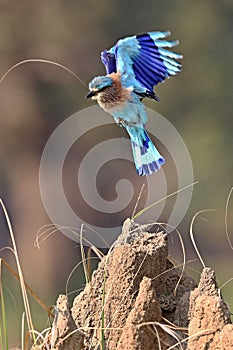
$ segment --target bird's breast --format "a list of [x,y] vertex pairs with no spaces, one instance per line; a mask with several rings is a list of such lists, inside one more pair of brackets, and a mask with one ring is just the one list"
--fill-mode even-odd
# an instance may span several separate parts
[[124,109],[125,105],[132,100],[131,94],[131,90],[125,88],[120,91],[116,89],[110,89],[106,91],[99,95],[98,102],[101,108],[103,108],[106,112],[111,113],[115,111],[119,111]]
[[115,111],[119,111],[119,112],[124,109],[125,105],[126,105],[127,101],[123,101],[117,100],[119,101],[111,101],[113,102],[100,100],[98,102],[101,108],[105,110],[107,112],[111,114],[115,112]]

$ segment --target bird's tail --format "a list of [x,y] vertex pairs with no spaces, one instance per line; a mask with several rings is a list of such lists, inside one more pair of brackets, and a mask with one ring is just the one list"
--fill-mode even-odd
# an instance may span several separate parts
[[165,160],[160,154],[152,142],[144,128],[130,125],[125,125],[126,129],[130,137],[131,141],[134,160],[137,172],[140,175],[149,175],[153,173],[153,172],[157,172],[160,168],[165,162]]

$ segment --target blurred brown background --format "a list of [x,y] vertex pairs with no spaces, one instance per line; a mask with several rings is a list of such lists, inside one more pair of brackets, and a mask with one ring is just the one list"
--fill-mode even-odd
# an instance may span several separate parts
[[[224,223],[224,213],[227,196],[233,183],[232,179],[233,165],[232,157],[233,141],[232,134],[233,130],[232,113],[233,90],[232,69],[233,50],[232,39],[233,5],[230,0],[197,2],[193,1],[140,1],[104,0],[99,2],[89,1],[12,1],[0,0],[0,71],[1,75],[12,65],[26,58],[43,58],[62,63],[78,74],[86,84],[96,75],[103,74],[104,70],[99,55],[101,50],[110,47],[121,37],[154,30],[171,30],[173,39],[181,40],[177,51],[184,54],[182,73],[156,89],[162,101],[158,104],[144,101],[150,108],[155,109],[168,118],[178,130],[186,143],[193,162],[195,177],[199,182],[195,187],[190,209],[180,228],[188,251],[188,259],[196,259],[188,235],[191,218],[199,210],[209,208],[218,209],[213,213],[203,214],[196,224],[195,229],[200,250],[207,265],[215,268],[220,286],[232,277],[232,252],[227,242]],[[54,303],[57,295],[65,290],[65,284],[70,271],[79,260],[79,249],[76,243],[59,234],[54,235],[45,242],[39,251],[33,246],[36,232],[49,221],[41,201],[38,180],[38,173],[41,154],[49,136],[64,119],[75,112],[94,103],[84,100],[87,89],[65,71],[46,64],[30,63],[13,70],[0,86],[1,117],[0,122],[0,195],[7,205],[13,225],[23,270],[27,282],[48,305]],[[10,301],[8,319],[12,345],[16,345],[19,339],[21,312],[19,287],[5,271],[4,283],[14,296],[17,307],[12,300],[9,292],[5,293]],[[11,244],[1,213],[0,248]],[[40,316],[40,310],[33,306],[36,328],[44,327],[47,315]],[[84,282],[80,269],[74,278],[72,289],[80,287]],[[228,302],[233,304],[231,282],[222,291]],[[228,222],[232,232],[232,204],[230,204]],[[200,268],[199,262],[189,265],[195,268]],[[5,251],[1,256],[11,259]],[[178,249],[174,241],[174,252]]]

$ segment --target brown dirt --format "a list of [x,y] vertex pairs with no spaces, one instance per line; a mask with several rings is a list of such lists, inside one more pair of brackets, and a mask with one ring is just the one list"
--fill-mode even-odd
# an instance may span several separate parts
[[191,292],[190,299],[190,306],[189,313],[190,311],[189,334],[190,338],[188,342],[188,350],[205,349],[233,349],[233,326],[230,319],[230,313],[228,307],[222,298],[221,293],[217,285],[214,271],[209,268],[205,268],[202,272],[198,288]]
[[[52,348],[58,350],[104,349],[109,350],[119,349],[124,350],[147,350],[167,349],[177,342],[177,337],[182,340],[183,349],[233,349],[233,327],[230,321],[230,314],[227,306],[223,300],[217,286],[213,270],[204,268],[198,288],[193,279],[184,274],[180,280],[181,270],[175,267],[168,258],[168,245],[167,236],[164,232],[154,233],[146,232],[145,227],[136,224],[128,219],[123,226],[122,233],[111,252],[101,260],[97,270],[93,273],[91,282],[87,284],[84,290],[74,300],[71,317],[66,299],[64,310],[58,307],[60,318],[53,327],[58,329]],[[63,336],[76,329],[80,330],[67,338]],[[51,331],[47,336],[47,344],[51,344]],[[175,328],[169,328],[173,322]],[[176,348],[182,348],[180,343]],[[65,321],[67,315],[69,322]],[[60,301],[65,297],[60,296]],[[182,329],[177,327],[187,327]],[[104,342],[100,342],[104,337]]]
[[[76,330],[76,326],[72,316],[70,312],[70,308],[68,302],[68,298],[64,295],[59,295],[58,300],[57,298],[56,306],[54,310],[54,316],[55,314],[52,330],[48,332],[45,338],[44,342],[40,348],[42,350],[52,349],[57,350],[80,350],[84,349],[84,338],[82,333]],[[39,348],[37,347],[35,350]]]

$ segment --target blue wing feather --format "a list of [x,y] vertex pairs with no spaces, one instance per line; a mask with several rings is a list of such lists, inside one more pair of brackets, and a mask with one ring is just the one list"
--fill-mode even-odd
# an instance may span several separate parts
[[106,50],[105,50],[101,52],[101,60],[102,62],[105,66],[107,74],[112,74],[110,73],[116,72],[116,62],[115,55],[111,53],[110,53]]
[[146,66],[143,60],[143,56],[142,59],[138,59],[136,64],[140,63],[142,66],[143,64],[146,69],[146,70],[151,71],[155,74],[157,74],[163,76],[167,74],[167,70],[165,66],[164,68],[164,65],[162,65],[156,62],[157,63],[153,63],[153,62],[149,65]]
[[156,85],[157,81],[158,78],[164,80],[164,78],[168,76],[168,73],[166,68],[160,65],[154,64],[153,61],[151,65],[145,65],[144,61],[142,59],[138,59],[136,65],[140,66],[140,67],[144,72],[145,70],[149,73],[150,72],[152,72],[153,76],[153,80],[150,82],[154,85],[152,86]]
[[181,68],[181,64],[175,60],[182,59],[182,55],[181,55],[165,49],[167,48],[171,48],[177,45],[179,41],[172,41],[164,40],[171,32],[150,32],[143,34],[125,38],[120,40],[109,50],[104,50],[101,54],[101,59],[106,68],[107,74],[118,71],[121,75],[122,83],[125,87],[133,87],[136,93],[140,93],[146,96],[154,98],[153,91],[153,87],[167,78],[180,72]]
[[134,69],[136,73],[137,72],[138,79],[140,80],[140,76],[146,83],[147,87],[151,88],[158,80],[161,81],[163,80],[163,76],[160,74],[158,70],[156,71],[158,72],[152,71],[149,70],[151,69],[143,67],[138,61],[137,64],[134,65]]
[[[136,60],[139,61],[144,61],[143,64],[146,60],[150,59],[151,65],[147,65],[150,66],[152,66],[156,68],[156,69],[160,69],[161,71],[166,72],[166,66],[165,68],[163,61],[162,63],[162,59],[158,60],[157,57],[152,54],[147,52],[147,51],[142,50],[140,57]],[[156,58],[156,62],[155,60]]]
[[144,64],[140,61],[139,61],[135,64],[134,64],[133,68],[134,68],[138,69],[142,76],[148,83],[153,84],[155,79],[154,72],[150,70],[151,69],[142,65]]

